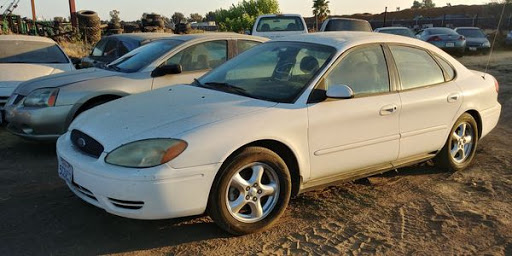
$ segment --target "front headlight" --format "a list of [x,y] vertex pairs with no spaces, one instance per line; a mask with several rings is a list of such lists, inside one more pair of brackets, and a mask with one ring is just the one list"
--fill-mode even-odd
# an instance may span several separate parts
[[50,107],[54,106],[56,101],[59,90],[58,88],[44,88],[42,89],[38,89],[31,92],[25,99],[23,105],[29,107]]
[[490,47],[491,46],[490,42],[484,42],[482,45],[482,47]]
[[105,161],[110,164],[124,167],[137,168],[145,168],[152,167],[167,163],[178,156],[186,149],[188,145],[185,141],[174,139],[147,139],[126,144],[114,150],[107,155]]

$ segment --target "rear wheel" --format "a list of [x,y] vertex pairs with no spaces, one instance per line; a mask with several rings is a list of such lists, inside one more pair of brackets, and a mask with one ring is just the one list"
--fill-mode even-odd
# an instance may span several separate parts
[[268,149],[260,147],[248,147],[235,157],[221,170],[212,187],[208,204],[209,213],[213,220],[223,229],[235,235],[240,235],[263,231],[271,226],[284,212],[288,204],[291,193],[291,178],[285,162],[274,152]]
[[475,154],[479,138],[477,123],[473,117],[469,114],[465,113],[458,119],[452,129],[444,147],[439,153],[434,160],[438,166],[453,172],[462,170],[468,167],[473,159]]

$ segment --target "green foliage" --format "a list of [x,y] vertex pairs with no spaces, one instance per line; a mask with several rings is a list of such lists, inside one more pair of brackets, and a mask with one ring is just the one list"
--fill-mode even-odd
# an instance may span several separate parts
[[203,17],[198,13],[191,13],[190,16],[189,21],[192,22],[201,22],[203,21]]
[[324,0],[314,0],[313,3],[313,15],[317,16],[319,20],[319,22],[323,22],[328,16],[331,13],[329,7],[329,3],[331,2]]
[[185,21],[185,15],[183,13],[179,12],[176,12],[172,15],[171,20],[175,23],[173,24],[178,24],[182,22],[184,19]]
[[242,32],[252,28],[257,17],[264,14],[272,14],[279,13],[279,5],[277,0],[245,0],[235,5],[234,4],[228,9],[222,9],[216,10],[214,16],[217,23],[220,31],[225,31]]
[[413,3],[412,9],[416,9],[431,8],[435,8],[435,2],[434,4],[432,0],[423,0],[420,2],[416,0]]

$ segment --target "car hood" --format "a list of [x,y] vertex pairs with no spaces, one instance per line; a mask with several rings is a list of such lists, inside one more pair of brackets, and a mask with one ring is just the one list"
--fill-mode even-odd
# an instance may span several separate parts
[[12,87],[17,85],[22,82],[28,80],[38,77],[44,76],[52,74],[55,70],[61,68],[57,65],[50,64],[46,65],[31,64],[15,63],[0,63],[0,88]]
[[277,103],[259,100],[237,95],[188,85],[179,85],[149,92],[126,97],[94,108],[80,115],[71,125],[69,130],[77,129],[94,138],[104,146],[106,152],[110,152],[121,145],[135,141],[152,138],[177,138],[181,134],[201,126],[266,109],[276,105]]
[[23,95],[26,95],[36,89],[52,87],[60,87],[84,81],[118,75],[120,74],[117,72],[100,69],[92,68],[90,69],[86,69],[70,71],[38,78],[30,80],[19,85],[16,89],[15,93]]

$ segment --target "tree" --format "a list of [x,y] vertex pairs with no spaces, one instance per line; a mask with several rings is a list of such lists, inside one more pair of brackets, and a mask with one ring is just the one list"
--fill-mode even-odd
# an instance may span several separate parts
[[256,19],[259,15],[268,14],[272,14],[279,13],[279,5],[277,0],[244,0],[236,5],[234,4],[228,9],[219,9],[215,11],[215,20],[219,26],[219,30],[223,31],[244,32],[244,31],[252,28]]
[[174,24],[178,24],[182,22],[184,19],[185,21],[185,15],[183,13],[179,12],[176,12],[172,15],[171,20],[172,20]]
[[435,8],[435,2],[434,4],[432,0],[422,0],[422,2],[415,0],[413,3],[412,9],[418,9],[431,8]]
[[314,14],[317,19],[319,24],[320,23],[323,22],[328,16],[330,13],[329,5],[329,1],[323,0],[313,0],[313,16]]
[[117,10],[113,10],[109,12],[110,18],[111,16],[110,23],[113,24],[120,24],[120,20],[121,21],[119,16],[120,12]]
[[212,11],[211,11],[207,13],[204,18],[203,21],[215,21],[216,19],[216,13]]
[[410,8],[415,9],[419,9],[423,7],[421,6],[423,6],[421,2],[417,1],[414,1],[412,7]]
[[203,18],[199,13],[194,13],[190,14],[190,16],[189,21],[192,22],[202,22]]

